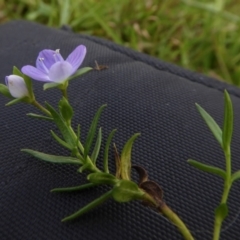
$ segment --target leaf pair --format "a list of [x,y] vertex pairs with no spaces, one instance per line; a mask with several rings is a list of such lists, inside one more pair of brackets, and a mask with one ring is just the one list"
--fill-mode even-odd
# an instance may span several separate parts
[[[200,114],[212,133],[222,148],[225,153],[230,150],[230,146],[232,137],[233,127],[233,112],[232,103],[229,95],[227,91],[225,89],[224,94],[224,100],[225,104],[224,111],[224,118],[223,131],[216,122],[200,105],[196,104],[196,106]],[[193,166],[203,171],[211,173],[219,176],[223,178],[224,179],[226,179],[226,171],[223,170],[217,167],[201,163],[197,161],[191,159],[187,161]],[[231,159],[227,160],[231,162]]]
[[139,189],[136,183],[133,182],[128,180],[121,180],[116,177],[115,176],[108,173],[93,173],[88,175],[88,179],[91,183],[96,184],[105,184],[113,186],[112,192],[112,196],[115,201],[120,202],[126,202],[137,199],[141,198],[143,196],[144,192]]
[[88,204],[76,212],[67,217],[62,220],[62,222],[73,220],[79,217],[85,213],[96,207],[112,197],[115,201],[120,202],[128,202],[132,200],[139,199],[141,199],[145,193],[133,182],[128,180],[120,180],[118,179],[114,176],[108,173],[93,173],[88,175],[87,179],[91,182],[90,183],[80,186],[69,188],[65,188],[53,189],[52,192],[61,192],[81,190],[94,186],[101,184],[105,184],[113,186],[113,189],[109,191],[93,201]]
[[[89,155],[92,144],[95,136],[98,123],[100,117],[103,110],[106,106],[107,105],[102,105],[98,110],[96,114],[95,115],[90,127],[85,144],[84,145],[84,150],[83,155],[85,162]],[[98,132],[98,134],[96,142],[92,153],[91,156],[91,157],[92,162],[95,166],[101,145],[102,137],[102,132],[101,127]]]

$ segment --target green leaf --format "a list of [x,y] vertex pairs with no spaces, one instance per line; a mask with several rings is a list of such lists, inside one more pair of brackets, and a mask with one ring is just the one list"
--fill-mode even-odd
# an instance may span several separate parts
[[54,120],[54,121],[59,129],[64,139],[71,147],[72,148],[74,148],[76,144],[76,139],[73,135],[69,128],[60,114],[57,112],[55,110],[52,106],[47,103],[46,102],[46,106],[48,110],[51,114]]
[[87,178],[91,183],[98,184],[103,184],[114,185],[118,182],[120,181],[114,176],[108,173],[92,173],[88,175]]
[[21,149],[21,151],[28,153],[33,156],[37,158],[48,162],[57,163],[68,164],[72,164],[81,165],[83,162],[81,160],[76,158],[63,156],[59,156],[47,154],[40,152],[29,149]]
[[77,133],[76,146],[78,146],[78,142],[80,141],[80,124],[78,124],[77,129]]
[[208,172],[221,177],[224,179],[226,178],[226,172],[224,170],[220,169],[220,168],[205,164],[199,162],[195,160],[190,159],[189,158],[188,163],[191,165],[196,168],[205,172]]
[[225,106],[224,109],[224,117],[223,132],[222,136],[223,146],[224,150],[226,150],[230,147],[232,135],[233,129],[233,109],[231,99],[227,91],[225,89],[224,94]]
[[98,110],[94,117],[94,118],[90,127],[86,141],[84,148],[84,159],[86,159],[89,153],[90,148],[92,144],[95,134],[98,122],[101,114],[103,110],[107,105],[102,105]]
[[67,99],[65,97],[61,97],[63,98],[59,101],[59,110],[62,116],[68,125],[69,127],[71,124],[71,120],[73,116],[73,110]]
[[131,181],[127,180],[120,180],[118,184],[114,187],[112,191],[112,195],[115,201],[120,202],[128,202],[132,200],[141,199],[145,193],[140,189],[139,188],[137,184]]
[[10,106],[16,104],[20,102],[29,102],[28,99],[29,101],[29,97],[21,97],[23,98],[18,98],[14,99],[6,104],[4,105],[6,106]]
[[131,153],[133,144],[135,140],[140,134],[141,133],[136,133],[128,140],[123,149],[121,155],[120,167],[121,175],[122,179],[130,180],[131,178]]
[[5,96],[9,98],[13,98],[9,91],[9,90],[7,86],[3,84],[0,84],[0,93]]
[[51,130],[51,132],[50,130],[51,134],[56,141],[61,145],[66,148],[72,151],[73,149],[71,146],[60,138]]
[[218,219],[222,221],[227,217],[228,213],[228,207],[226,203],[224,203],[220,204],[215,210],[215,214],[217,220]]
[[110,144],[114,135],[116,131],[116,129],[115,129],[109,134],[106,144],[104,154],[104,172],[109,173],[108,164],[108,160],[109,150]]
[[56,193],[64,192],[68,192],[79,191],[90,188],[91,187],[97,186],[99,184],[89,183],[83,185],[71,187],[59,188],[55,188],[50,191],[53,192],[58,192]]
[[13,75],[16,75],[21,77],[24,78],[24,74],[15,66],[13,68]]
[[32,113],[28,113],[27,116],[34,118],[41,119],[42,120],[53,121],[53,118],[45,116]]
[[94,69],[90,67],[85,67],[80,69],[75,73],[75,74],[68,79],[69,80],[71,80],[84,74],[85,74],[90,71]]
[[27,88],[28,90],[28,92],[30,99],[34,100],[35,99],[32,87],[32,81],[28,76],[24,75],[24,77],[23,77]]
[[59,88],[63,85],[60,83],[46,83],[43,85],[43,89],[46,90],[52,88]]
[[215,121],[201,106],[196,103],[196,105],[197,109],[207,125],[213,134],[215,138],[219,143],[221,147],[223,146],[222,141],[222,131],[218,125]]
[[232,173],[231,179],[232,184],[235,180],[236,181],[240,179],[240,170],[236,171],[233,175]]
[[92,166],[91,166],[90,162],[85,162],[78,170],[78,172],[82,173],[84,170],[88,170],[91,169]]
[[98,156],[101,145],[102,137],[102,131],[100,127],[98,133],[98,134],[94,149],[92,153],[91,158],[92,161],[95,165]]
[[62,222],[64,222],[72,220],[77,218],[78,217],[79,217],[85,213],[96,207],[104,202],[109,199],[112,195],[112,191],[113,190],[109,191],[100,197],[96,199],[84,207],[80,209],[80,210],[69,216],[63,219],[62,218]]

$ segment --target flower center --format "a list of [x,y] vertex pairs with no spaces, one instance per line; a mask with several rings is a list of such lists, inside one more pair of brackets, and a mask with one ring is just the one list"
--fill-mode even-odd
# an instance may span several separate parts
[[53,55],[55,62],[63,61],[62,60],[62,58],[60,56],[60,49],[56,49]]
[[46,72],[47,73],[49,73],[49,70],[48,69],[44,63],[44,58],[38,58],[38,59],[40,62],[42,66]]

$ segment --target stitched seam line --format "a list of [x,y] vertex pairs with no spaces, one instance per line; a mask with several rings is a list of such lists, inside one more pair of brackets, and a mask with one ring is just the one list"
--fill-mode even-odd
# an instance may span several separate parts
[[[186,70],[180,67],[170,63],[161,62],[161,60],[156,59],[151,59],[149,63],[149,61],[145,61],[146,59],[141,59],[139,55],[143,53],[135,52],[131,49],[124,48],[123,46],[114,45],[116,44],[109,41],[103,39],[106,43],[102,42],[102,40],[95,37],[83,35],[79,34],[80,37],[101,45],[107,47],[113,51],[123,54],[129,57],[134,60],[137,60],[146,64],[158,70],[162,70],[166,71],[175,75],[186,79],[192,82],[195,82],[222,92],[226,89],[228,90],[230,94],[235,96],[236,97],[240,98],[240,93],[235,91],[238,91],[238,89],[235,89],[236,87],[226,83],[222,82],[218,81],[220,80],[213,79],[199,73],[196,73],[190,70]],[[183,71],[187,74],[178,74],[173,70],[177,69],[180,71]],[[143,57],[144,58],[153,57],[143,54]],[[171,69],[166,66],[170,66],[174,69]],[[194,76],[188,76],[191,75],[195,75],[196,77],[195,79]],[[202,77],[204,80],[198,79]],[[126,51],[128,51],[130,50],[130,54]]]

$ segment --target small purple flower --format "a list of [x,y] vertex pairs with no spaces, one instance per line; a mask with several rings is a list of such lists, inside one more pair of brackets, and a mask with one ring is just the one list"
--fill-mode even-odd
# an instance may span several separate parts
[[85,57],[86,53],[86,48],[84,45],[80,45],[75,48],[73,52],[68,56],[66,60],[64,60],[60,53],[60,50],[58,49],[54,51],[49,49],[46,49],[40,52],[36,61],[36,67],[30,66],[31,65],[24,66],[21,70],[24,74],[36,80],[46,82],[50,82],[61,83],[67,79],[76,72],[79,67],[82,63]]
[[15,75],[10,75],[5,77],[5,82],[7,86],[12,97],[17,98],[21,98],[29,95],[28,92],[24,79],[22,77]]

